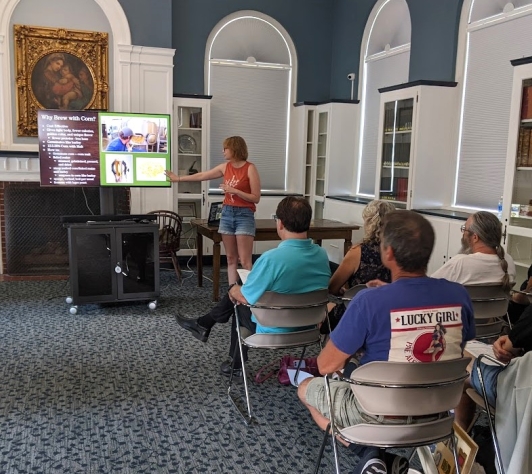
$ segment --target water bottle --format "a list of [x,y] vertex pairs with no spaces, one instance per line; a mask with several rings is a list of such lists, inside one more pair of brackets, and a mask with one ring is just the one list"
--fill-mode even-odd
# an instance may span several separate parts
[[503,196],[501,196],[498,203],[498,208],[497,215],[499,219],[500,220],[502,221],[503,203]]

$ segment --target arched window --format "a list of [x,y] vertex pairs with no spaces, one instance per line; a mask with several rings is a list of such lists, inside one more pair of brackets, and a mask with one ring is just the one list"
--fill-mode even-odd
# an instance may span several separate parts
[[[291,104],[295,95],[295,67],[296,63],[295,48],[287,32],[274,20],[261,13],[245,11],[236,13],[223,19],[212,31],[207,43],[206,56],[206,89],[208,94],[213,96],[211,103],[211,114],[210,163],[211,167],[223,162],[222,143],[227,136],[241,135],[248,144],[250,159],[257,167],[260,175],[262,190],[286,190],[286,174],[288,154],[288,130]],[[213,182],[211,186],[215,188],[218,184]]]
[[513,72],[510,60],[532,55],[532,0],[516,0],[512,3],[499,0],[464,0],[460,29],[459,50],[457,57],[457,79],[462,87],[460,122],[454,196],[453,206],[494,210],[503,192]]
[[409,10],[405,0],[379,0],[373,9],[366,25],[362,44],[360,74],[361,79],[360,89],[361,107],[360,138],[358,160],[358,174],[356,194],[371,196],[375,196],[375,183],[376,171],[379,122],[380,100],[379,88],[400,84],[408,81],[409,73],[411,26]]

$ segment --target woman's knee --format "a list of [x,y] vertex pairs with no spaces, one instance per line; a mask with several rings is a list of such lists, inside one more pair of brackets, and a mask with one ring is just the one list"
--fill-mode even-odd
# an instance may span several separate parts
[[230,254],[226,254],[226,257],[228,266],[236,266],[238,263],[238,256],[236,255]]

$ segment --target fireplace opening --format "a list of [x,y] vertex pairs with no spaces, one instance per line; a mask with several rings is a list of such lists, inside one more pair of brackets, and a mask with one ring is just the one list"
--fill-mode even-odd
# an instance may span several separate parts
[[[69,275],[69,264],[67,230],[60,221],[60,217],[66,215],[100,215],[100,196],[98,187],[82,188],[67,187],[63,188],[40,187],[38,183],[5,183],[0,191],[0,199],[4,204],[1,208],[2,230],[4,273],[11,275]],[[115,195],[115,214],[130,214],[129,188],[113,188]]]

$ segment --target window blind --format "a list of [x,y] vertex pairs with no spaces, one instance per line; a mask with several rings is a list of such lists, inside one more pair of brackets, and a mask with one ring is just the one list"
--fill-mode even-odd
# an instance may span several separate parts
[[466,73],[466,86],[462,111],[461,145],[459,151],[455,205],[469,207],[495,209],[503,191],[512,85],[513,69],[509,60],[532,55],[532,15],[528,15],[469,32],[469,49]]
[[[223,162],[222,145],[225,138],[236,135],[242,136],[248,145],[249,161],[255,164],[259,172],[262,190],[285,190],[287,147],[288,96],[290,88],[290,69],[261,68],[211,64],[211,109],[210,168]],[[220,181],[211,181],[211,188],[218,188]]]
[[358,194],[375,195],[376,168],[378,155],[378,146],[380,99],[379,88],[400,84],[408,81],[410,50],[376,60],[369,60],[366,65],[366,77],[365,94],[363,98],[364,115],[362,135],[359,183]]

